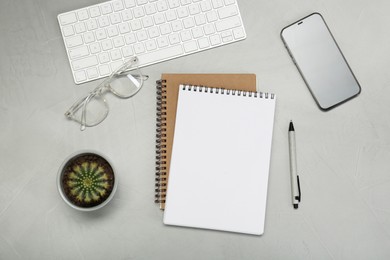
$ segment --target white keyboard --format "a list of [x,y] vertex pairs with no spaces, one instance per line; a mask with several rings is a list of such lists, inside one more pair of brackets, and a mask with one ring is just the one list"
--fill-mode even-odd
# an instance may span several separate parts
[[128,58],[132,56],[137,56],[141,67],[235,42],[247,38],[236,0],[115,0],[94,5],[58,15],[58,19],[75,83],[78,84],[105,77],[118,67]]

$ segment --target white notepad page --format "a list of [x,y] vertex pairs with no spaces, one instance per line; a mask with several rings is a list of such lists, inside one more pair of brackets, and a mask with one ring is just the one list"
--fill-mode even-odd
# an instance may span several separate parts
[[212,94],[209,88],[203,88],[187,86],[180,86],[174,138],[164,218],[164,224],[262,235],[264,230],[267,191],[275,107],[275,98],[270,95],[260,97],[260,93],[252,94],[244,92],[230,92],[219,90],[217,94],[215,89]]

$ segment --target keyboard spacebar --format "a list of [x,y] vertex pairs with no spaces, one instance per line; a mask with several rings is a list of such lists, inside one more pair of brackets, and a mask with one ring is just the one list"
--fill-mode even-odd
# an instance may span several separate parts
[[172,58],[177,56],[183,54],[183,50],[181,45],[176,45],[167,48],[161,49],[157,51],[144,54],[138,54],[137,56],[139,61],[139,65],[141,66],[156,62],[164,61],[166,59]]

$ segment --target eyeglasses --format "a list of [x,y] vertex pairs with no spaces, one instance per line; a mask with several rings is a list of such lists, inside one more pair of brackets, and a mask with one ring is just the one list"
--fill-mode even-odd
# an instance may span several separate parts
[[[138,93],[143,85],[144,80],[148,80],[148,76],[142,75],[140,70],[138,67],[138,61],[137,57],[132,57],[117,69],[91,92],[86,96],[77,101],[64,115],[69,119],[78,122],[81,126],[82,131],[89,127],[95,126],[102,122],[107,117],[109,110],[107,102],[103,96],[106,92],[110,92],[119,98],[126,99],[131,97]],[[134,68],[135,74],[131,74],[127,71]]]

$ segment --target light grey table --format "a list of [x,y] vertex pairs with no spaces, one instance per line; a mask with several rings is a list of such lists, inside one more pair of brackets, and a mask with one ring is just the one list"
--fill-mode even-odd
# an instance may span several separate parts
[[[95,87],[98,81],[76,86],[73,82],[56,19],[57,14],[96,3],[96,0],[67,1],[51,0],[2,0],[0,6],[0,259],[390,259],[390,53],[390,1],[285,0],[266,1],[260,0],[238,0],[248,35],[246,41],[144,68],[143,72],[151,77],[138,95],[128,101],[109,97],[110,115],[101,125],[81,132],[79,126],[64,117],[64,113],[75,100]],[[240,234],[163,226],[162,221],[163,214],[154,203],[155,117],[155,82],[163,72],[202,73],[256,73],[259,90],[276,93],[278,97],[276,112],[269,186],[265,233],[261,237]],[[320,112],[281,42],[279,34],[283,27],[315,11],[322,13],[362,86],[362,93],[356,98],[329,112]],[[59,167],[67,155],[82,149],[95,149],[109,156],[117,169],[119,187],[113,201],[102,210],[92,213],[80,213],[70,208],[61,200],[56,187],[56,176]],[[303,197],[299,210],[293,210],[291,203],[287,132],[290,119],[294,120],[297,135],[298,161]]]

